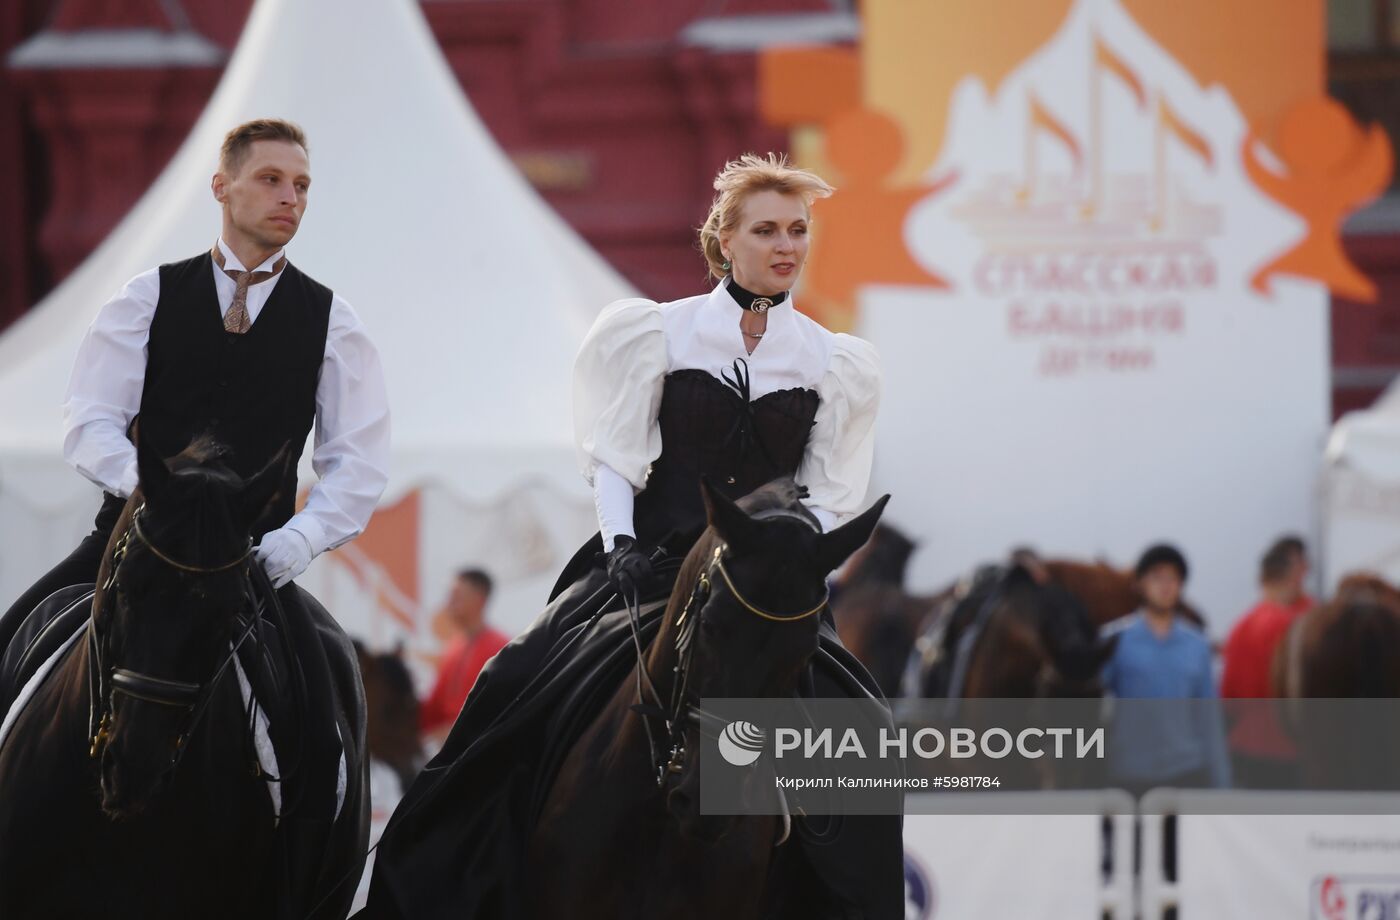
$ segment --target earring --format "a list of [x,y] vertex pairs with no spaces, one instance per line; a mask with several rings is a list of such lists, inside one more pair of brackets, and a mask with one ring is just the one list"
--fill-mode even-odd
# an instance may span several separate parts
[[731,263],[729,260],[725,260],[722,264],[722,270],[729,271],[732,267]]

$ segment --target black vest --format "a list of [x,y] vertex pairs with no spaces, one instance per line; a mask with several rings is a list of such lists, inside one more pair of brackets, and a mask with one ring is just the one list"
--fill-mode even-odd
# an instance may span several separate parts
[[285,443],[290,443],[294,459],[274,509],[255,527],[254,538],[285,524],[295,512],[296,465],[316,416],[316,395],[328,331],[332,292],[287,263],[270,297],[249,330],[243,335],[225,332],[216,291],[210,252],[187,260],[160,266],[160,296],[151,325],[145,381],[140,412],[140,435],[165,458],[179,453],[198,435],[209,433],[229,449],[227,464],[245,478],[261,470]]
[[674,534],[687,544],[706,524],[699,482],[704,475],[728,497],[738,499],[781,475],[795,476],[802,461],[820,400],[814,390],[795,388],[769,393],[755,400],[750,399],[747,377],[740,371],[732,384],[703,371],[689,368],[666,376],[658,419],[663,449],[661,455],[652,465],[644,490],[635,498],[634,523],[640,543],[654,544]]

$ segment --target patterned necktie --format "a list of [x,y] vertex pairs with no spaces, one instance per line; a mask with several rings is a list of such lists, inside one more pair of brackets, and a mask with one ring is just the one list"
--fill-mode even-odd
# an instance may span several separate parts
[[212,251],[213,258],[219,268],[235,282],[236,287],[231,305],[224,317],[224,331],[239,334],[245,333],[252,327],[246,304],[247,292],[250,285],[260,283],[269,279],[281,272],[287,261],[285,256],[279,258],[270,271],[242,271],[225,268],[225,258],[220,248],[216,245]]

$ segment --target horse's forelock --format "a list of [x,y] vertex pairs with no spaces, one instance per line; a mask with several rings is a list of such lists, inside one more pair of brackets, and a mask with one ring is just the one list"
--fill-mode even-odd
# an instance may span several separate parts
[[172,470],[194,466],[207,467],[221,462],[228,452],[228,448],[210,434],[204,434],[197,437],[182,451],[169,461]]
[[736,502],[739,508],[751,516],[763,511],[774,510],[785,510],[796,511],[810,518],[813,523],[818,523],[816,518],[801,501],[802,492],[793,479],[785,476],[775,479],[756,489]]

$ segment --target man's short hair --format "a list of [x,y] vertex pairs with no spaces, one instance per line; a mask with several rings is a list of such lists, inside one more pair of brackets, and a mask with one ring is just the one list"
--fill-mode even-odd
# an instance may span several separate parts
[[1274,542],[1262,557],[1260,565],[1260,580],[1266,582],[1275,582],[1287,576],[1295,563],[1306,557],[1306,546],[1303,540],[1295,535],[1285,535]]
[[1169,544],[1162,543],[1151,546],[1143,554],[1136,565],[1135,576],[1140,579],[1151,569],[1162,564],[1169,564],[1176,568],[1182,581],[1186,581],[1189,571],[1185,557],[1177,548]]
[[493,580],[489,574],[480,568],[465,568],[458,571],[457,578],[470,584],[477,588],[485,597],[489,597],[493,589]]
[[264,140],[275,140],[294,143],[309,151],[305,133],[299,125],[283,119],[268,118],[252,120],[239,125],[228,132],[221,147],[220,158],[220,169],[227,174],[235,176],[245,163],[254,142]]

